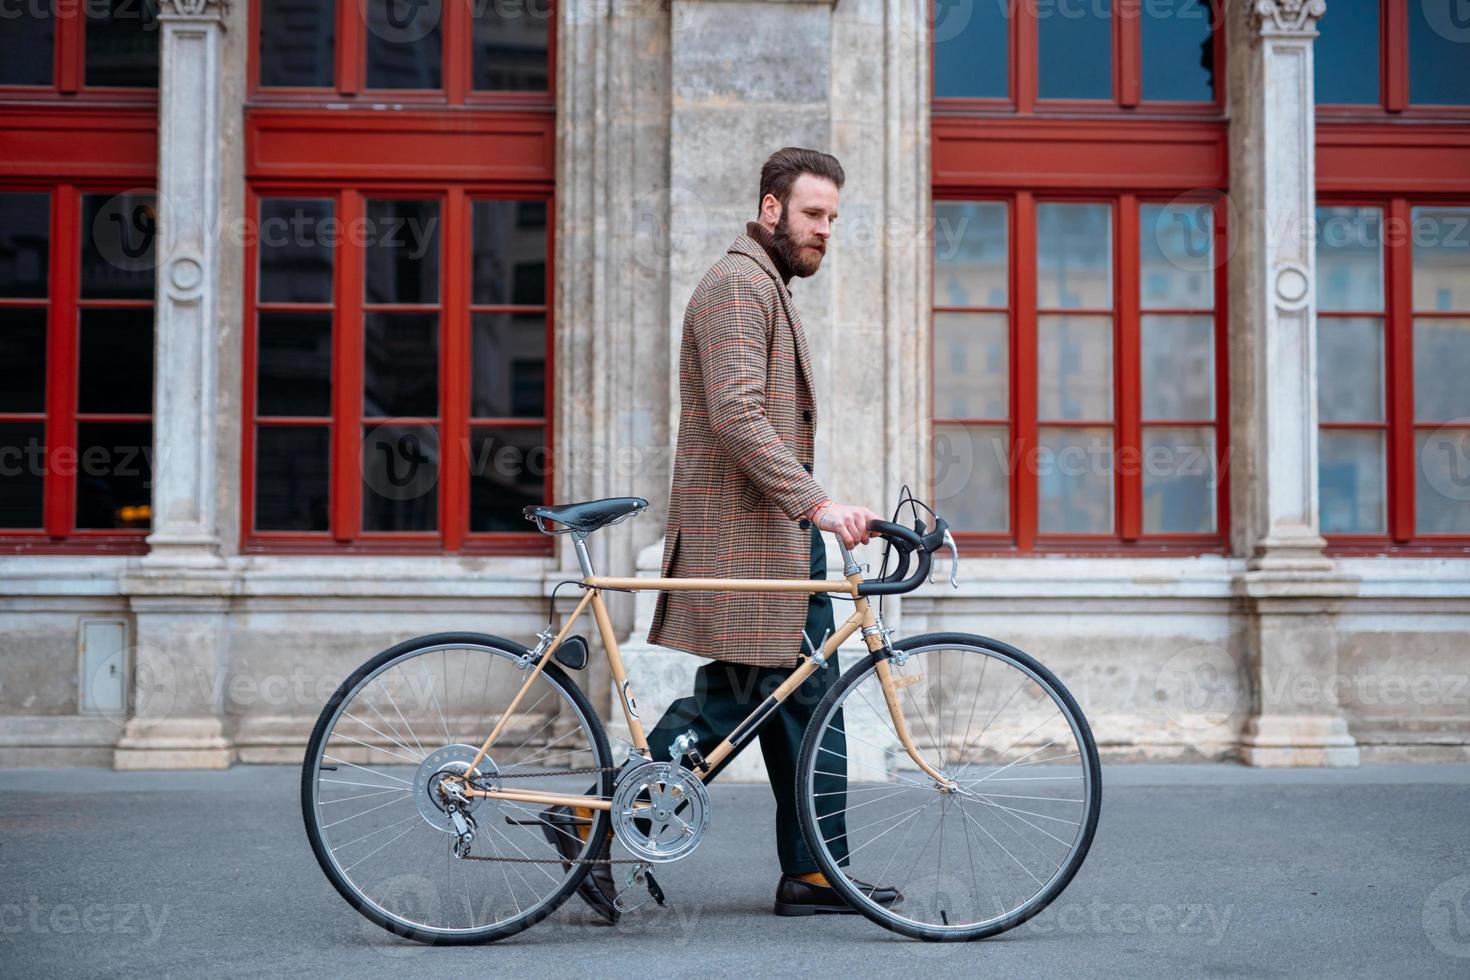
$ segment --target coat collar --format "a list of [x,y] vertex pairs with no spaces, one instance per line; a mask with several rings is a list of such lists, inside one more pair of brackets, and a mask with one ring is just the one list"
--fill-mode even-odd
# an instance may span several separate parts
[[782,305],[787,315],[787,323],[793,335],[799,370],[815,403],[811,358],[803,326],[792,301],[790,290],[782,280],[778,271],[764,247],[747,234],[742,234],[736,238],[727,251],[731,254],[738,254],[750,258],[768,274],[779,287]]
[[727,251],[732,254],[739,254],[753,259],[781,288],[784,294],[789,298],[790,294],[789,288],[782,279],[778,270],[764,247],[748,234],[741,234],[735,240]]

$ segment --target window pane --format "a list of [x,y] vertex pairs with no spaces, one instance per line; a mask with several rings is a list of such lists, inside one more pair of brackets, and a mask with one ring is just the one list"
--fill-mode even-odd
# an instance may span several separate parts
[[1141,317],[1142,417],[1148,420],[1213,421],[1215,400],[1214,323],[1211,316],[1177,316],[1145,315]]
[[87,194],[82,196],[80,277],[82,298],[125,299],[152,299],[154,294],[155,254],[157,223],[155,200],[152,194]]
[[1004,426],[979,426],[935,425],[932,449],[934,498],[936,510],[957,530],[979,532],[1003,532],[1009,529],[1009,484],[1008,429]]
[[1037,413],[1040,420],[1109,420],[1113,415],[1112,319],[1105,316],[1073,316],[1043,315],[1038,318],[1038,402]]
[[330,243],[335,234],[334,203],[330,200],[273,198],[262,200],[260,205],[259,258],[260,271],[258,291],[260,302],[332,303],[332,249]]
[[933,364],[933,396],[934,416],[943,418],[1004,419],[1008,417],[1008,317],[1004,314],[980,313],[942,313],[934,315]]
[[1416,532],[1420,534],[1470,534],[1470,429],[1446,428],[1416,433]]
[[262,416],[328,417],[331,413],[332,317],[329,313],[263,312],[259,315],[257,357],[258,382],[256,414]]
[[369,313],[364,316],[364,416],[368,418],[389,417],[433,417],[438,415],[438,319],[436,314],[411,314]]
[[1414,286],[1414,307],[1416,311],[1455,312],[1470,312],[1470,208],[1421,208],[1412,209]]
[[1171,427],[1146,427],[1143,431],[1143,527],[1144,533],[1211,533],[1216,529],[1215,516],[1216,498],[1214,428]]
[[1380,101],[1379,79],[1380,61],[1380,3],[1360,0],[1333,6],[1331,18],[1323,17],[1316,25],[1320,35],[1313,45],[1315,90],[1317,104],[1362,104],[1377,105]]
[[526,531],[529,527],[522,514],[523,507],[545,502],[545,484],[549,462],[543,429],[539,427],[477,427],[472,430],[470,469],[470,528],[471,532]]
[[439,202],[423,200],[399,201],[371,200],[366,207],[368,240],[365,261],[365,298],[368,303],[405,303],[434,304],[439,300]]
[[472,321],[471,413],[473,417],[542,417],[545,413],[545,364],[546,342],[545,319],[542,314],[473,314]]
[[329,429],[324,426],[264,426],[257,427],[256,446],[255,526],[257,530],[324,531],[329,530]]
[[335,30],[336,0],[259,0],[260,84],[265,87],[330,87],[334,86]]
[[1414,360],[1414,420],[1421,422],[1444,422],[1470,416],[1470,319],[1436,319],[1415,319],[1413,336]]
[[366,429],[362,450],[363,502],[362,526],[364,531],[434,531],[437,527],[437,490],[440,466],[438,429],[432,426],[389,424]]
[[367,87],[374,89],[437,89],[442,87],[442,49],[440,27],[443,12],[441,0],[358,0],[367,11]]
[[1214,219],[1212,206],[1204,202],[1166,205],[1140,204],[1140,298],[1143,309],[1211,309],[1213,304],[1215,269],[1213,258]]
[[51,85],[53,80],[54,25],[50,4],[32,3],[18,3],[7,8],[3,16],[4,27],[0,34],[0,85]]
[[547,217],[547,201],[476,201],[473,210],[473,303],[491,305],[544,305],[546,301]]
[[45,394],[47,327],[47,311],[43,308],[29,309],[0,307],[0,412],[31,412],[40,413],[45,411]]
[[1184,101],[1207,102],[1214,100],[1214,48],[1212,34],[1212,14],[1208,0],[1178,0],[1165,4],[1145,2],[1141,6],[1142,97],[1146,101]]
[[1039,499],[1038,530],[1042,533],[1111,533],[1113,529],[1113,486],[1114,480],[1112,430],[1103,427],[1073,428],[1042,426],[1038,430],[1039,449],[1036,464]]
[[88,529],[147,529],[150,525],[151,488],[152,428],[150,423],[122,423],[82,422],[77,425],[76,527]]
[[1382,213],[1378,208],[1325,207],[1317,209],[1317,306],[1320,311],[1375,312],[1384,310]]
[[0,193],[0,298],[43,298],[48,295],[49,241],[49,195],[42,193]]
[[1008,234],[1007,205],[999,202],[953,202],[935,201],[934,206],[934,303],[938,306],[977,306],[1004,307],[1008,305]]
[[548,35],[553,13],[550,0],[498,0],[471,5],[475,18],[473,58],[474,86],[476,90],[524,91],[546,91],[548,87]]
[[43,523],[43,480],[45,468],[44,424],[39,422],[0,422],[0,528],[40,528]]
[[1038,95],[1044,99],[1109,99],[1112,95],[1112,41],[1111,0],[1093,0],[1087,3],[1038,4],[1036,8],[1038,39]]
[[159,29],[156,0],[89,0],[82,6],[85,13],[85,86],[158,87]]
[[1319,499],[1322,532],[1327,533],[1383,533],[1385,525],[1385,486],[1384,477],[1385,455],[1383,433],[1375,431],[1324,430],[1319,435]]
[[154,328],[154,310],[145,309],[84,309],[80,311],[80,335],[78,373],[78,411],[85,413],[117,413],[150,414],[153,406]]
[[1038,204],[1036,210],[1038,243],[1037,252],[1038,304],[1043,309],[1110,308],[1112,304],[1112,264],[1111,209],[1107,204]]
[[1327,422],[1383,421],[1384,417],[1384,361],[1382,320],[1369,317],[1319,317],[1317,321],[1317,361],[1319,418]]
[[1009,49],[1009,4],[981,0],[971,3],[954,2],[950,0],[928,0],[931,4],[933,56],[933,93],[936,98],[1005,98],[1008,94]]
[[1439,105],[1470,105],[1470,71],[1466,70],[1467,46],[1470,42],[1470,23],[1459,0],[1422,0],[1409,5],[1409,93],[1411,103]]

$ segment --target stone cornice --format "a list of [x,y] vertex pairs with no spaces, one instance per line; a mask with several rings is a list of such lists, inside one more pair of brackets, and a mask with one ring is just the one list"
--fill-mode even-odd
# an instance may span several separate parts
[[1253,36],[1311,36],[1315,34],[1315,24],[1326,12],[1326,0],[1252,0],[1247,9]]
[[230,6],[229,0],[160,0],[159,9],[159,19],[166,20],[211,21],[219,24],[223,28],[227,20]]

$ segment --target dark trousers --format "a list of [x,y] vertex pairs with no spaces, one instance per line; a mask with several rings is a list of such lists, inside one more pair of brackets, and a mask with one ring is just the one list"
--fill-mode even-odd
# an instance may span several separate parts
[[[667,760],[673,739],[687,731],[693,731],[699,753],[707,755],[791,674],[792,670],[712,661],[697,670],[693,696],[674,701],[647,737],[654,760]],[[780,867],[787,875],[818,871],[801,832],[797,814],[797,763],[803,736],[819,702],[842,673],[835,656],[799,686],[761,728],[758,735],[776,804],[775,836]],[[846,747],[840,711],[817,754],[816,799],[820,814],[819,829],[840,863],[846,864],[845,794],[846,790]],[[810,597],[804,632],[815,648],[836,627],[831,596],[816,592]],[[825,550],[818,530],[811,530],[811,578],[826,578]],[[723,765],[704,778],[705,783],[717,776]],[[730,758],[751,743],[748,739]]]

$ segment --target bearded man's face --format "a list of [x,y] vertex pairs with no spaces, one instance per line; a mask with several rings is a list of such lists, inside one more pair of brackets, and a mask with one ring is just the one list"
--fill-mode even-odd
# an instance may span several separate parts
[[790,194],[773,230],[775,244],[783,259],[796,276],[809,277],[817,272],[824,257],[838,211],[838,189],[830,180],[803,173],[793,184]]

